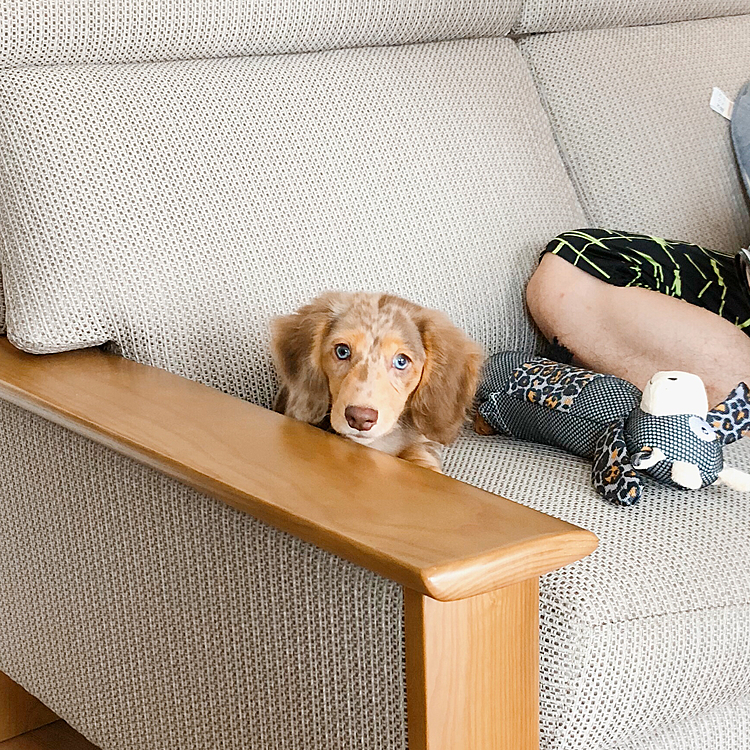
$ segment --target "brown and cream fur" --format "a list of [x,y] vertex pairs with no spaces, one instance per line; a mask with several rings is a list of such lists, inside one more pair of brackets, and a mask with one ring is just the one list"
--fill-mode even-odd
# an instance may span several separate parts
[[334,431],[355,441],[440,472],[442,447],[456,438],[474,396],[482,360],[481,349],[442,314],[389,294],[326,292],[294,313],[274,320],[272,347],[281,382],[275,410],[311,424],[325,424],[329,418]]

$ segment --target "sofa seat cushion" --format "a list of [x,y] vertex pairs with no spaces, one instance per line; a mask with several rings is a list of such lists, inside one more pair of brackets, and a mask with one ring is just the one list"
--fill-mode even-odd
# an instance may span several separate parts
[[[641,504],[629,508],[615,507],[603,501],[590,486],[590,462],[561,451],[498,436],[484,437],[466,432],[448,452],[445,470],[454,477],[591,530],[601,538],[598,550],[586,559],[541,578],[541,636],[542,724],[545,750],[619,748],[750,694],[750,496],[715,487],[693,492],[672,490],[647,480]],[[727,447],[725,454],[728,465],[750,466],[750,439]]]
[[604,750],[708,750],[746,750],[750,736],[750,698],[743,697],[736,701],[719,706],[707,712],[692,716],[680,722],[656,732],[651,736],[608,747]]
[[600,226],[690,242],[732,254],[750,240],[750,215],[732,148],[729,122],[708,107],[713,87],[719,87],[733,99],[750,73],[750,15],[652,26],[538,35],[523,39],[518,44],[531,67],[590,226]]
[[480,39],[399,47],[358,49],[310,54],[162,63],[12,69],[0,72],[0,135],[4,281],[9,339],[25,350],[42,353],[112,342],[127,357],[159,366],[268,406],[276,389],[269,348],[271,316],[289,312],[326,289],[387,291],[442,310],[488,348],[528,348],[538,341],[524,311],[523,290],[542,246],[558,232],[584,220],[525,63],[510,39]]

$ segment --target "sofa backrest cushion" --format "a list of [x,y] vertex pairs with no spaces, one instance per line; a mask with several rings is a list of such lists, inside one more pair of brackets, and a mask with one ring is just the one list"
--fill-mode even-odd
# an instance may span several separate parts
[[[275,0],[261,4],[244,0],[106,0],[52,0],[22,0],[0,5],[0,68],[81,63],[120,63],[208,58],[318,51],[345,47],[393,45],[474,37],[505,35],[516,17],[522,0],[423,0],[417,4],[409,0],[391,0],[374,3],[367,0]],[[5,301],[0,287],[0,334],[5,332]]]
[[522,0],[519,16],[514,23],[512,32],[517,35],[536,33],[659,24],[750,13],[750,0],[661,0],[572,0]]
[[729,122],[708,107],[714,85],[734,97],[750,72],[750,15],[645,27],[611,29],[532,36],[520,42],[520,48],[531,67],[572,180],[591,225],[653,235],[695,243],[726,252],[735,252],[750,239],[750,216],[732,150]]
[[508,32],[522,0],[389,0],[380,3],[369,0],[274,0],[254,3],[247,0],[100,0],[21,0],[0,5],[0,67],[88,62],[100,63],[157,61],[314,51],[347,47],[392,45],[480,36],[502,36]]
[[388,291],[443,310],[490,350],[533,348],[537,340],[524,311],[523,289],[540,250],[554,234],[584,221],[526,66],[511,39],[487,39],[294,55],[120,65],[82,65],[10,69],[0,73],[0,181],[5,241],[3,263],[10,340],[27,351],[48,352],[112,342],[125,356],[163,367],[268,406],[274,389],[268,344],[270,317],[288,312],[329,288]]

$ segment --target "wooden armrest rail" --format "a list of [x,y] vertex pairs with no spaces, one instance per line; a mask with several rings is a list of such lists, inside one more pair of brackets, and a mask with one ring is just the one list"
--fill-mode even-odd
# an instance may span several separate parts
[[589,554],[598,544],[593,534],[503,498],[322,431],[173,374],[94,349],[48,355],[32,355],[20,352],[4,338],[0,339],[0,397],[152,467],[204,493],[427,596],[446,601],[477,595],[549,572]]

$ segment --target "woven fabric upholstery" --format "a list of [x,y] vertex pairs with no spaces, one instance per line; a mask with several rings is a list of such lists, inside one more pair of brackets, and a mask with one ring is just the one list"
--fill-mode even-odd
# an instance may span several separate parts
[[709,109],[708,102],[714,85],[734,96],[750,72],[750,16],[657,26],[545,35],[522,40],[521,48],[533,71],[571,176],[591,226],[604,226],[690,242],[733,253],[750,240],[750,219],[731,144],[728,121]]
[[522,0],[520,15],[513,25],[512,33],[520,35],[531,33],[646,25],[737,15],[750,13],[750,0],[665,0],[565,0]]
[[[190,748],[405,748],[402,615],[399,587],[294,539],[91,442],[0,401],[0,448],[3,452],[0,513],[0,666],[105,750],[147,747]],[[608,507],[587,486],[588,462],[526,443],[466,434],[446,457],[450,474],[593,529],[601,538],[600,549],[586,560],[544,577],[541,582],[542,750],[697,750],[702,747],[735,750],[745,748],[750,678],[748,499],[725,489],[679,494],[651,485],[642,506],[625,509]],[[729,461],[747,464],[750,453],[742,442],[726,449]]]
[[128,357],[160,366],[269,406],[274,389],[268,342],[270,316],[292,310],[327,287],[389,291],[442,310],[490,349],[529,348],[537,340],[524,311],[523,289],[543,245],[557,232],[583,221],[526,66],[511,40],[498,39],[284,56],[170,63],[14,69],[0,73],[0,130],[2,218],[6,231],[3,263],[9,338],[26,351],[48,352],[111,341]]
[[[600,539],[599,549],[585,560],[541,578],[541,691],[543,750],[615,750],[650,747],[646,741],[695,717],[750,696],[750,497],[724,488],[709,488],[696,492],[677,491],[648,481],[640,505],[624,509],[606,504],[590,486],[591,463],[563,452],[496,436],[482,437],[467,433],[446,453],[446,471],[453,476],[593,531]],[[745,439],[725,449],[726,464],[746,468],[750,463],[750,440]],[[734,743],[744,723],[734,723],[721,734],[711,721],[709,736],[727,740],[707,747],[736,750],[744,745]]]
[[401,587],[274,529],[132,461],[5,402],[0,404],[0,667],[104,750],[239,750],[361,750],[406,750],[405,687]]
[[[522,0],[427,0],[417,3],[406,0],[275,0],[261,3],[242,0],[51,0],[18,0],[0,3],[0,68],[33,65],[140,62],[316,51],[346,47],[391,45],[507,34]],[[4,300],[0,288],[0,333],[5,332]]]
[[521,0],[421,0],[277,0],[262,2],[243,0],[17,0],[0,4],[0,67],[87,62],[99,63],[155,61],[314,51],[347,47],[391,45],[469,37],[505,35],[517,14]]
[[750,698],[742,698],[737,702],[719,707],[707,713],[692,717],[671,727],[657,732],[649,738],[616,745],[606,750],[705,750],[709,748],[719,750],[748,750],[750,746]]

